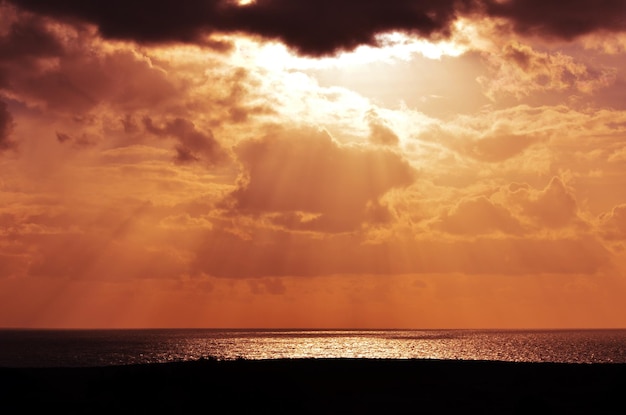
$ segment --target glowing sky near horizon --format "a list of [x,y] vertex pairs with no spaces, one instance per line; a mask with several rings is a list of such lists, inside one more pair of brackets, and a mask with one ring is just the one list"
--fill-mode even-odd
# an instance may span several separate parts
[[105,2],[0,0],[0,327],[296,327],[307,328],[626,327],[626,68],[626,2],[622,0],[564,2],[531,0],[360,1],[214,0],[135,2],[111,0]]

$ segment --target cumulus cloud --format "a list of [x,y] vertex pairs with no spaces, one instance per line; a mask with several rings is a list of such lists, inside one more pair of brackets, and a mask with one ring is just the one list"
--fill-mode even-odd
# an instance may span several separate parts
[[553,177],[545,189],[532,195],[526,200],[522,202],[524,213],[528,215],[537,221],[541,227],[556,228],[567,226],[578,220],[578,205],[571,189],[568,188],[559,177]]
[[591,235],[593,224],[581,217],[579,205],[572,188],[566,185],[560,177],[554,176],[544,188],[535,188],[526,183],[512,183],[493,189],[488,188],[480,190],[480,194],[466,196],[452,206],[443,208],[435,220],[431,222],[432,229],[471,239],[477,236],[494,238],[513,237],[536,238],[541,239],[547,230],[554,235],[566,236],[577,235]]
[[354,229],[364,222],[385,220],[388,215],[385,208],[380,205],[380,198],[392,188],[409,186],[415,178],[415,171],[401,156],[390,151],[376,150],[365,147],[340,145],[327,132],[309,129],[277,131],[259,139],[241,143],[235,150],[244,170],[239,187],[231,195],[236,209],[243,212],[260,213],[280,213],[280,222],[292,221],[292,226],[309,229],[344,231]]
[[445,212],[439,219],[436,227],[446,232],[454,234],[475,235],[488,234],[494,232],[499,232],[509,234],[519,234],[523,232],[523,228],[517,219],[514,218],[510,211],[506,208],[493,202],[484,196],[480,196],[472,199],[464,199],[448,212]]

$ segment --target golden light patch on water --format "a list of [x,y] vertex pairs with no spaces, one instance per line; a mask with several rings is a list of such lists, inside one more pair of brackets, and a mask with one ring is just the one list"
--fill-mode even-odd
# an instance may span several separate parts
[[4,348],[0,354],[0,366],[93,366],[184,361],[207,359],[229,360],[242,359],[250,360],[269,359],[417,359],[584,363],[626,363],[626,330],[593,330],[545,331],[401,330],[397,331],[377,330],[309,330],[303,331],[233,330],[189,330],[12,331],[0,331],[0,335]]
[[201,348],[192,354],[208,357],[206,352],[212,357],[225,360],[241,358],[250,359],[317,358],[423,359],[515,361],[540,362],[570,362],[613,361],[626,358],[621,351],[624,333],[616,332],[612,338],[607,333],[590,331],[570,332],[468,331],[290,331],[268,332],[242,332],[226,340],[213,339],[210,345],[196,345]]

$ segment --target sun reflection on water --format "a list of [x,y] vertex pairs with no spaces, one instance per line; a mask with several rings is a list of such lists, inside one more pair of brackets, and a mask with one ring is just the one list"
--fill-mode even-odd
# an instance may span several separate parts
[[249,330],[214,330],[191,329],[183,330],[26,331],[0,331],[3,347],[0,351],[0,366],[92,366],[183,361],[206,359],[230,360],[241,359],[294,359],[317,358],[321,359],[340,358],[477,360],[536,362],[597,363],[626,363],[626,330],[533,331],[445,330]]
[[221,336],[216,333],[213,338],[202,341],[192,341],[184,345],[172,346],[190,350],[189,355],[229,360],[234,359],[329,358],[412,359],[448,359],[475,360],[581,362],[626,360],[624,349],[626,336],[623,332],[612,340],[610,336],[583,332],[574,336],[570,331],[561,335],[556,332],[547,337],[541,332],[440,331],[291,331],[261,332],[251,331],[231,333]]

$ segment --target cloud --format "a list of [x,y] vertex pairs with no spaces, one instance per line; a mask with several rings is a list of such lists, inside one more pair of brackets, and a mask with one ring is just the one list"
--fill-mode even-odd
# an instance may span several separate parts
[[609,240],[616,240],[621,241],[626,240],[626,204],[622,204],[614,207],[611,211],[600,216],[601,225],[601,229],[603,237]]
[[545,133],[536,133],[531,131],[527,133],[521,133],[515,132],[515,126],[508,120],[495,119],[492,125],[471,124],[464,125],[462,120],[456,125],[452,124],[444,125],[433,124],[419,134],[421,140],[434,141],[441,144],[460,155],[482,162],[496,163],[503,162],[521,155],[532,146],[545,140]]
[[150,117],[145,117],[143,121],[147,131],[160,137],[169,136],[176,138],[179,143],[176,147],[177,154],[176,161],[183,163],[197,161],[201,158],[205,159],[210,164],[215,164],[225,160],[226,154],[224,150],[215,138],[210,130],[206,132],[199,131],[191,121],[183,118],[176,118],[167,122],[161,127],[156,126]]
[[611,255],[598,240],[586,236],[567,238],[549,238],[509,236],[505,237],[477,236],[470,239],[454,238],[441,238],[430,234],[395,237],[381,243],[364,243],[359,235],[349,234],[336,234],[321,238],[316,238],[306,234],[266,228],[249,229],[248,238],[242,238],[223,228],[206,234],[191,265],[192,272],[227,278],[236,278],[274,276],[309,276],[336,275],[460,273],[467,275],[500,275],[567,274],[594,274],[611,266]]
[[260,0],[243,7],[230,0],[190,0],[182,7],[181,3],[173,0],[158,0],[147,5],[119,0],[110,0],[106,2],[84,2],[77,0],[66,0],[54,2],[35,0],[11,0],[15,4],[29,10],[69,21],[77,19],[96,25],[103,37],[151,43],[184,42],[189,43],[207,43],[207,35],[216,32],[242,32],[267,38],[280,40],[301,53],[311,55],[324,55],[340,50],[349,50],[364,44],[376,45],[376,34],[387,31],[404,31],[427,37],[447,33],[460,5],[467,5],[468,1],[451,0],[425,1],[398,0],[393,2],[381,0],[344,0],[339,2],[334,0],[299,1],[283,0]]
[[292,226],[308,229],[343,231],[356,229],[362,222],[383,220],[388,215],[378,200],[389,190],[410,185],[415,177],[415,171],[401,156],[390,151],[372,149],[367,147],[339,145],[327,132],[309,129],[279,131],[268,134],[260,139],[243,142],[234,150],[245,171],[237,190],[231,195],[235,207],[238,211],[258,214],[267,213],[278,213],[282,223],[292,222]]
[[578,216],[578,205],[571,189],[567,188],[563,181],[558,177],[553,177],[545,189],[530,196],[527,200],[522,202],[523,209],[525,214],[533,218],[541,227],[550,228],[558,228],[566,226],[580,220]]
[[[345,293],[371,292],[385,313],[408,314],[398,304],[410,304],[415,315],[434,315],[424,301],[458,295],[458,306],[505,299],[545,298],[543,292],[524,291],[528,280],[541,281],[555,297],[582,278],[592,285],[623,274],[626,209],[623,195],[626,117],[620,97],[624,84],[620,69],[623,55],[608,56],[574,44],[551,44],[545,39],[567,40],[574,36],[602,37],[622,28],[613,18],[603,26],[595,9],[577,31],[565,32],[562,22],[584,17],[581,1],[562,6],[563,13],[539,15],[526,5],[556,11],[557,5],[515,1],[261,0],[243,7],[230,0],[159,1],[155,2],[0,0],[0,152],[20,145],[18,157],[0,157],[0,282],[2,288],[4,316],[24,322],[39,312],[45,318],[53,301],[73,316],[83,315],[84,308],[69,309],[67,300],[93,304],[94,313],[133,316],[133,305],[121,309],[106,294],[118,290],[139,309],[172,310],[171,293],[180,293],[180,305],[196,317],[208,303],[213,315],[234,315],[243,308],[261,324],[264,317],[250,302],[262,298],[302,305],[315,296],[305,288],[312,283],[325,293],[317,308],[328,312],[336,288],[345,283]],[[450,30],[450,44],[468,52],[462,57],[443,55],[436,62],[388,45],[361,62],[349,60],[360,52],[338,56],[333,71],[310,65],[328,61],[291,56],[286,48],[314,57],[378,43],[378,34],[392,29],[410,33],[400,41],[436,48]],[[450,105],[436,118],[425,115],[409,101],[433,94]],[[392,285],[406,278],[420,278],[421,297]],[[491,102],[481,96],[480,75],[488,92],[505,97]],[[492,283],[468,293],[464,284],[486,279]],[[210,280],[211,296],[192,289]],[[383,104],[366,90],[377,89],[386,97]],[[21,301],[36,305],[28,312],[18,310]],[[381,56],[394,56],[394,64],[376,61]],[[507,286],[514,293],[500,297],[498,289]],[[385,297],[384,287],[395,290],[397,297]],[[337,281],[333,287],[324,283],[317,275]],[[444,277],[451,286],[434,289]],[[349,91],[361,81],[369,87]],[[189,286],[185,297],[175,287]],[[158,301],[149,288],[159,286]],[[230,314],[219,302],[230,302]]]
[[61,54],[64,48],[62,44],[46,26],[45,20],[39,17],[31,15],[25,16],[19,14],[14,10],[4,4],[0,4],[0,10],[4,15],[4,24],[8,26],[6,30],[0,37],[0,59],[5,62],[11,60],[21,60],[23,63],[30,58],[46,56],[55,56]]
[[[28,275],[36,277],[92,280],[127,280],[137,278],[176,278],[186,271],[186,264],[172,247],[140,246],[122,235],[108,239],[103,235],[98,235],[94,232],[88,235],[67,234],[47,235],[41,235],[37,238],[38,250],[33,256],[28,267]],[[117,229],[116,231],[123,233],[125,229]]]
[[487,15],[504,18],[511,22],[515,31],[524,35],[536,35],[568,40],[596,31],[613,31],[617,32],[626,30],[626,21],[623,17],[626,13],[626,3],[622,0],[604,0],[598,3],[591,3],[585,0],[576,0],[565,3],[554,0],[486,0],[485,3]]
[[369,141],[374,144],[393,146],[398,145],[400,141],[397,135],[384,119],[383,119],[377,114],[375,110],[371,110],[366,113],[366,118],[370,128]]
[[211,18],[217,17],[219,6],[225,2],[212,0],[190,0],[187,7],[183,7],[174,1],[158,1],[151,3],[149,7],[142,3],[113,0],[88,4],[79,1],[65,0],[50,5],[43,1],[33,0],[12,0],[13,4],[28,10],[68,21],[80,20],[97,25],[103,36],[110,38],[136,40],[142,42],[157,42],[174,41],[189,42],[198,41],[202,32],[210,26]]
[[[11,90],[19,100],[50,110],[75,114],[83,114],[103,104],[122,110],[129,111],[148,106],[152,108],[173,101],[182,92],[175,83],[175,79],[167,78],[162,70],[153,66],[149,61],[128,50],[102,51],[92,45],[85,45],[84,49],[68,51],[58,57],[54,65],[44,65],[40,64],[24,68],[17,62],[5,71],[11,78]],[[120,77],[110,75],[116,73],[125,73]]]
[[445,212],[439,219],[436,227],[446,232],[455,234],[474,235],[488,234],[494,232],[501,232],[507,234],[519,234],[523,232],[522,226],[505,207],[496,204],[484,196],[470,199],[464,199],[448,212]]
[[0,101],[0,152],[10,149],[15,147],[15,142],[11,139],[11,135],[13,128],[13,118],[11,114],[8,110],[6,102]]
[[578,203],[573,189],[566,185],[560,177],[554,176],[544,188],[537,189],[525,183],[511,183],[495,189],[481,189],[482,194],[467,196],[451,207],[444,209],[433,223],[433,228],[452,234],[468,237],[479,235],[489,235],[497,238],[496,232],[502,235],[543,238],[542,233],[548,230],[554,235],[581,235],[591,230],[592,224],[584,220],[580,215]]
[[79,137],[74,137],[62,132],[56,132],[57,141],[60,143],[72,143],[73,148],[83,148],[93,146],[97,143],[95,139],[88,137],[86,133]]
[[481,76],[477,80],[485,89],[485,93],[489,98],[493,99],[502,94],[509,94],[519,99],[537,92],[565,92],[590,94],[615,82],[617,72],[616,68],[604,67],[595,68],[578,61],[572,57],[560,52],[552,53],[538,51],[527,45],[512,42],[485,53],[485,59],[492,72],[489,76]]
[[512,133],[494,132],[481,138],[466,146],[464,150],[470,156],[478,160],[490,162],[498,162],[503,161],[521,154],[530,146],[541,140],[531,135],[517,135]]
[[31,14],[10,6],[5,2],[0,2],[0,12],[3,16],[0,26],[0,88],[4,94],[31,107],[37,107],[50,111],[83,114],[102,104],[109,105],[125,111],[131,111],[148,106],[153,108],[164,103],[172,103],[185,89],[181,83],[139,51],[122,45],[105,45],[93,30],[76,23],[61,25],[45,17]]
[[510,22],[515,31],[524,35],[538,35],[567,40],[596,31],[623,31],[626,27],[623,17],[626,6],[622,0],[605,0],[599,8],[583,0],[569,2],[565,8],[561,2],[536,0],[527,1],[471,0],[428,0],[417,2],[410,0],[398,0],[391,2],[384,0],[301,0],[296,2],[289,0],[259,0],[243,6],[232,0],[192,0],[185,2],[185,7],[175,0],[162,0],[151,2],[149,6],[120,0],[110,0],[106,2],[85,2],[78,0],[66,0],[51,2],[43,0],[10,0],[13,4],[36,13],[47,15],[70,22],[82,21],[95,25],[105,38],[131,40],[143,43],[169,43],[173,42],[194,43],[224,50],[228,48],[228,44],[209,37],[213,33],[243,33],[281,41],[304,55],[326,55],[342,50],[351,50],[360,45],[378,45],[377,34],[394,31],[406,32],[427,38],[449,35],[454,22],[461,16],[499,18]]

